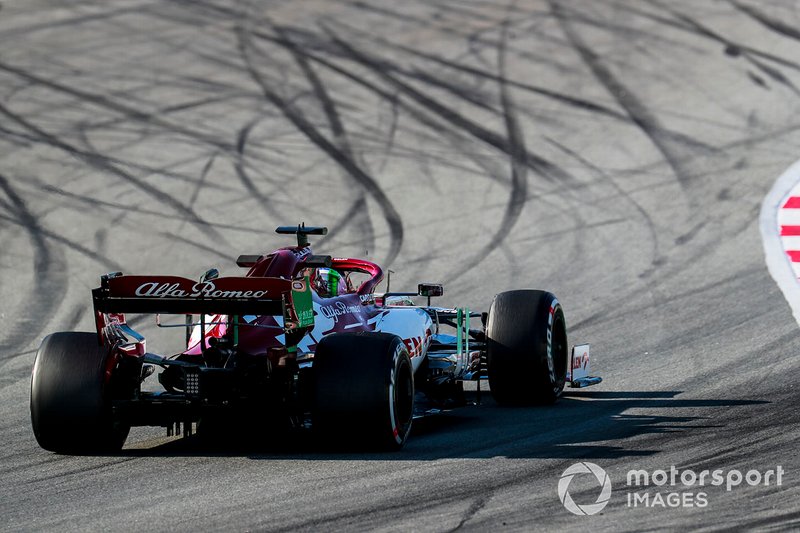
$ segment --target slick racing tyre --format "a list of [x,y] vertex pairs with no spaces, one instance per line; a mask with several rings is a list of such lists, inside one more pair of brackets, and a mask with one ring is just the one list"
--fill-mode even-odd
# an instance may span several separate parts
[[403,446],[410,432],[414,407],[413,367],[407,350],[400,337],[390,334],[361,332],[330,334],[320,342],[315,353],[313,369],[314,375],[314,397],[312,409],[312,426],[314,431],[327,445],[351,449],[398,450]]
[[114,421],[111,410],[109,378],[107,372],[110,354],[107,348],[99,346],[96,333],[63,332],[46,336],[37,353],[32,374],[30,408],[34,434],[41,448],[60,453],[104,453],[120,451],[131,427]]
[[562,392],[565,384],[568,356],[566,328],[563,311],[558,301],[552,293],[536,290],[516,290],[497,294],[490,308],[486,330],[487,340],[488,375],[492,395],[499,404],[511,405],[530,404],[547,404],[555,402]]

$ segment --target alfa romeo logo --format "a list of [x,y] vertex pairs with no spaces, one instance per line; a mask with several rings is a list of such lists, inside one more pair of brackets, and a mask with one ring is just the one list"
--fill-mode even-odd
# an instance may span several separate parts
[[[607,504],[610,498],[612,489],[611,482],[609,477],[602,467],[590,462],[580,462],[569,466],[562,474],[558,484],[558,494],[561,502],[567,510],[577,515],[593,515],[601,511]],[[600,493],[594,504],[578,505],[572,498],[569,492],[569,487],[572,480],[575,476],[581,474],[593,474],[601,488]]]

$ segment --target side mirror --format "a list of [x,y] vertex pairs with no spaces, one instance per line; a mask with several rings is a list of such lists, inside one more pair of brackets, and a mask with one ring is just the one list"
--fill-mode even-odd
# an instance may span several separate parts
[[439,284],[427,283],[420,283],[418,286],[418,294],[421,296],[427,297],[427,306],[430,307],[431,303],[431,297],[438,297],[444,295],[443,285]]
[[439,284],[426,283],[422,283],[418,285],[418,293],[420,296],[431,297],[438,297],[444,295],[443,285]]

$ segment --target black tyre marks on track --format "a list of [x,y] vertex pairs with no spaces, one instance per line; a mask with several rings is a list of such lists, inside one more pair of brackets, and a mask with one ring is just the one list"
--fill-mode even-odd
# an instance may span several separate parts
[[168,206],[187,217],[192,224],[212,238],[222,241],[222,237],[208,222],[204,220],[191,208],[147,182],[140,179],[121,168],[104,155],[94,152],[83,150],[66,142],[34,125],[21,116],[11,111],[4,105],[0,103],[0,115],[4,115],[34,135],[37,141],[58,149],[98,170],[110,173],[133,185],[156,200]]
[[[38,233],[42,236],[50,240],[57,242],[78,253],[102,265],[108,271],[123,271],[122,265],[85,246],[46,229],[39,228]],[[0,215],[0,219],[25,227],[25,224],[16,218]]]
[[[488,27],[469,37],[470,53],[479,62],[487,66],[486,70],[452,59],[435,54],[428,50],[424,51],[388,39],[383,35],[375,35],[338,19],[336,24],[350,35],[370,41],[394,51],[403,52],[409,55],[448,69],[470,75],[476,80],[486,80],[497,83],[501,81],[493,70],[495,66],[480,54],[481,33],[495,31],[495,27]],[[603,105],[583,98],[558,92],[544,87],[533,85],[527,81],[511,78],[503,81],[510,86],[554,101],[572,107],[626,121],[628,120],[626,115]],[[385,67],[403,75],[422,78],[430,78],[431,68],[415,68],[410,71],[404,71],[395,64],[384,62]],[[519,49],[513,49],[514,54],[529,60],[533,63],[549,64],[546,58],[539,58],[535,60]],[[509,47],[500,41],[492,41],[491,45],[485,44],[488,51],[493,51],[502,46]],[[433,84],[444,84],[445,80],[432,80]]]
[[529,92],[575,108],[624,121],[628,121],[628,116],[604,105],[579,97],[557,92],[548,88],[537,86],[511,78],[502,78],[497,74],[467,65],[427,52],[420,51],[410,47],[390,43],[384,39],[375,40],[418,57],[453,70],[458,71],[477,77],[504,84],[511,87]]
[[796,40],[800,40],[800,31],[796,26],[792,26],[770,16],[753,6],[744,4],[736,0],[729,0],[729,3],[744,13],[748,15],[766,27],[786,37]]
[[[68,200],[77,205],[69,206],[66,202],[61,205],[82,210],[86,207],[95,208],[104,208],[140,214],[145,216],[179,221],[182,223],[187,221],[186,217],[180,215],[167,213],[157,210],[116,202],[112,202],[70,192],[45,183],[38,183],[37,186],[41,191],[62,197],[64,200]],[[264,229],[255,229],[231,224],[215,223],[215,228],[262,235]]]
[[[671,138],[667,135],[659,120],[635,94],[629,87],[625,84],[605,65],[601,59],[586,43],[580,34],[573,26],[568,14],[560,4],[552,0],[547,0],[550,8],[569,42],[596,79],[629,115],[631,121],[647,136],[662,155],[673,171],[678,182],[685,192],[691,185],[691,173],[683,161],[684,157],[676,149]],[[691,195],[687,196],[691,203]]]
[[[484,251],[488,253],[498,246],[511,231],[516,223],[526,202],[528,194],[527,169],[527,150],[523,130],[516,116],[517,109],[507,83],[500,81],[499,90],[510,151],[511,189],[509,200],[497,233]],[[508,20],[503,26],[498,55],[499,80],[504,80],[508,78],[506,70],[506,49],[508,38]]]
[[[321,65],[350,81],[366,89],[382,99],[392,103],[393,109],[396,108],[431,130],[433,137],[448,139],[455,148],[458,153],[470,158],[474,157],[473,151],[465,148],[467,142],[473,137],[466,133],[454,128],[449,128],[447,122],[410,104],[400,97],[400,91],[386,89],[344,67],[306,49],[298,47],[298,51],[316,63]],[[252,31],[251,35],[270,42],[279,42],[278,38],[262,32]],[[424,154],[414,154],[414,157],[423,160],[431,156]],[[495,181],[506,183],[499,179]]]
[[259,116],[254,118],[243,127],[239,131],[237,135],[236,150],[236,158],[234,162],[234,167],[237,175],[240,181],[248,192],[258,201],[259,205],[269,216],[276,217],[276,214],[271,205],[270,199],[262,193],[247,171],[245,153],[248,140],[253,129],[262,118]]
[[570,20],[569,16],[561,5],[553,0],[548,0],[549,5],[568,41],[592,73],[595,78],[617,101],[629,115],[632,121],[651,142],[662,155],[665,161],[672,171],[681,190],[689,213],[689,218],[683,232],[675,238],[675,244],[681,246],[696,238],[707,223],[699,218],[703,216],[697,196],[694,191],[696,177],[687,162],[700,153],[707,156],[715,150],[686,136],[677,135],[665,129],[655,114],[650,111],[643,101],[606,66],[601,59],[585,42]]
[[214,163],[216,158],[216,154],[212,154],[207,161],[204,166],[202,170],[199,178],[194,188],[191,196],[189,200],[188,208],[193,208],[206,181],[208,175]]
[[506,66],[506,45],[508,37],[508,21],[502,27],[500,43],[498,50],[499,89],[504,121],[506,127],[511,179],[511,188],[508,201],[498,227],[496,231],[487,244],[470,259],[463,262],[467,266],[445,281],[451,283],[474,268],[484,260],[496,249],[501,246],[516,224],[527,201],[528,193],[527,173],[528,169],[528,159],[523,130],[516,116],[516,107],[507,83]]
[[[44,232],[38,220],[29,209],[24,200],[13,188],[8,178],[0,174],[0,188],[10,203],[10,214],[28,233],[33,252],[33,288],[18,301],[18,308],[21,313],[8,328],[3,328],[2,339],[0,343],[0,361],[7,355],[19,352],[31,342],[35,342],[63,300],[68,288],[68,269],[64,255],[60,249],[52,247],[47,243]],[[7,309],[5,301],[2,306]]]
[[746,44],[734,41],[692,18],[676,11],[666,4],[653,0],[647,0],[648,3],[669,14],[670,18],[640,10],[635,6],[630,6],[626,8],[631,13],[659,23],[721,44],[724,48],[726,54],[732,57],[742,57],[769,77],[786,86],[790,90],[797,94],[798,89],[788,78],[775,68],[766,64],[763,60],[770,61],[778,65],[800,71],[800,63],[753,47]]
[[653,247],[650,268],[640,274],[640,278],[646,278],[653,274],[657,268],[663,265],[668,260],[662,253],[661,249],[658,229],[651,216],[633,196],[624,190],[609,173],[588,160],[580,154],[566,146],[550,138],[549,142],[584,166],[609,184],[617,193],[622,198],[632,205],[641,218],[648,230]]
[[[428,95],[418,90],[391,73],[382,60],[356,48],[342,39],[328,26],[323,25],[323,29],[330,37],[333,43],[341,47],[349,58],[370,69],[402,94],[408,96],[420,105],[456,127],[491,146],[502,151],[512,157],[512,147],[507,138],[483,126]],[[574,178],[566,171],[553,163],[540,156],[525,149],[523,153],[525,164],[544,178],[568,182],[575,182]]]
[[[301,53],[297,46],[282,28],[271,24],[273,29],[281,39],[277,41],[289,51],[312,88],[314,94],[321,106],[332,132],[334,143],[344,155],[364,169],[367,174],[372,175],[364,161],[360,160],[350,144],[346,130],[335,103],[322,81],[305,55]],[[357,196],[348,212],[350,216],[342,217],[326,236],[317,243],[319,247],[331,239],[349,223],[353,223],[358,233],[363,234],[363,243],[367,250],[375,250],[375,231],[368,212],[365,194],[363,189]],[[363,187],[362,183],[348,172],[344,172],[345,176],[355,182],[356,186]]]
[[401,217],[391,201],[378,184],[376,180],[368,174],[350,157],[324,136],[305,116],[302,112],[272,89],[259,71],[255,68],[251,54],[252,46],[249,35],[243,28],[239,27],[237,31],[239,51],[252,78],[261,89],[264,96],[269,101],[301,132],[314,144],[330,157],[356,180],[378,204],[382,210],[390,232],[390,238],[389,250],[383,264],[387,267],[392,264],[399,254],[402,244],[404,231]]
[[198,132],[164,120],[155,113],[149,113],[116,101],[109,98],[104,95],[92,93],[71,87],[31,73],[21,68],[0,62],[0,70],[16,76],[29,82],[78,99],[80,101],[121,114],[130,119],[149,125],[154,125],[164,129],[212,146],[230,153],[233,147],[229,144],[221,141],[213,136]]
[[[387,61],[362,52],[338,36],[332,29],[324,25],[323,29],[328,35],[334,48],[334,54],[343,59],[349,59],[373,72],[389,84],[394,91],[390,92],[311,52],[295,43],[287,43],[288,31],[284,30],[279,36],[275,37],[259,32],[254,32],[255,36],[293,48],[294,54],[300,54],[327,67],[374,92],[383,99],[394,102],[405,112],[423,124],[432,128],[441,136],[453,140],[458,151],[480,164],[470,146],[459,146],[459,140],[475,139],[484,142],[506,154],[512,162],[512,180],[501,179],[493,172],[487,171],[489,177],[511,185],[510,199],[500,223],[500,227],[484,248],[477,253],[474,261],[464,261],[469,267],[450,280],[457,278],[484,259],[490,253],[503,243],[508,231],[516,222],[528,197],[528,184],[527,171],[530,167],[546,179],[572,182],[576,181],[571,175],[535,154],[531,153],[525,145],[510,95],[505,74],[491,76],[502,85],[503,94],[501,98],[502,114],[507,136],[502,136],[482,126],[407,84],[391,73],[407,74]],[[427,113],[410,104],[397,96],[408,96]],[[437,85],[427,78],[419,78],[422,82]],[[500,52],[505,55],[505,46]],[[464,99],[474,104],[468,97]]]

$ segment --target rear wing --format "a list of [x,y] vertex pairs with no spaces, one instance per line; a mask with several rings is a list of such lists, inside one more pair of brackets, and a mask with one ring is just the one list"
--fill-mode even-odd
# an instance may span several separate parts
[[96,322],[99,337],[110,322],[124,322],[123,313],[174,314],[199,315],[203,317],[211,314],[240,316],[245,315],[262,315],[283,316],[285,332],[296,331],[301,335],[303,329],[313,327],[314,321],[310,285],[307,278],[299,280],[259,277],[229,277],[195,281],[186,278],[173,276],[125,276],[119,273],[101,276],[101,286],[92,291]]
[[[284,304],[290,297],[294,284],[305,285],[303,281],[278,278],[228,277],[197,282],[186,278],[171,276],[119,276],[102,276],[100,287],[92,291],[95,310],[104,313],[153,313],[176,314],[228,314],[283,315]],[[298,286],[293,290],[302,290],[306,287]]]

